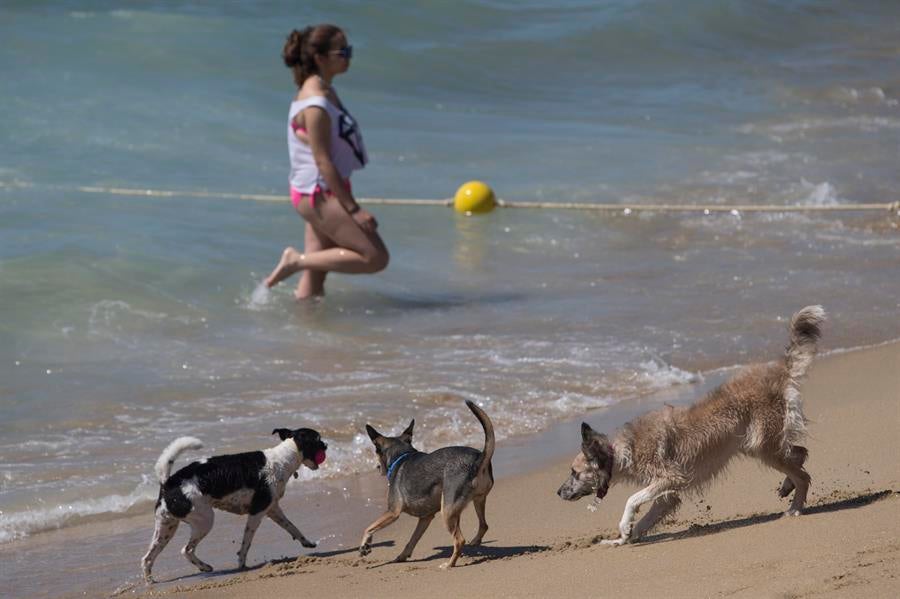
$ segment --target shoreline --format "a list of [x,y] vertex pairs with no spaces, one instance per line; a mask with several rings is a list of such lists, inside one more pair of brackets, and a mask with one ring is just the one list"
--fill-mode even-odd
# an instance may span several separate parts
[[[311,481],[290,487],[280,503],[288,516],[308,536],[319,539],[319,547],[312,550],[302,549],[273,524],[264,522],[247,559],[252,569],[292,556],[323,552],[339,552],[346,547],[355,547],[362,530],[381,513],[385,485],[383,477],[374,470],[341,477]],[[74,525],[41,532],[0,546],[0,559],[40,554],[58,546],[68,556],[68,548],[87,544],[100,551],[100,559],[111,560],[107,568],[98,568],[96,573],[106,576],[109,570],[118,575],[105,580],[83,581],[83,585],[69,583],[36,596],[31,590],[22,597],[75,597],[87,592],[103,595],[129,593],[144,587],[139,575],[139,560],[149,542],[153,524],[152,509],[130,508],[129,513],[91,516]],[[559,421],[535,434],[516,436],[499,443],[493,460],[496,479],[502,481],[531,474],[554,464],[579,446],[573,434],[586,414]],[[696,383],[675,386],[617,403],[588,413],[615,427],[644,411],[669,403],[686,403],[720,383],[724,374],[705,375]],[[205,560],[219,567],[210,576],[215,578],[240,576],[229,564],[235,563],[233,545],[239,541],[246,518],[216,511],[216,525],[202,545]],[[187,538],[188,526],[181,526],[170,544],[157,560],[154,573],[160,582],[153,587],[157,591],[170,588],[194,577],[196,571],[177,551]],[[78,577],[78,558],[67,565]],[[111,545],[125,549],[110,550]]]
[[[514,447],[517,452],[526,451],[527,457],[509,459],[505,466],[507,475],[514,474],[534,468],[532,460],[541,458],[547,452],[535,448],[537,446],[560,438],[560,429],[566,429],[591,414],[608,414],[611,421],[618,423],[617,415],[621,413],[632,417],[641,411],[666,403],[679,404],[690,403],[694,399],[719,384],[732,373],[746,366],[746,364],[733,364],[699,371],[684,371],[698,376],[697,380],[624,398],[613,404],[552,421],[544,429],[534,432],[518,433],[501,441],[504,446]],[[0,552],[4,547],[17,543],[28,543],[45,535],[61,533],[68,530],[107,524],[141,517],[155,500],[155,498],[141,500],[122,511],[94,513],[74,516],[60,525],[52,525],[0,543]],[[820,353],[817,359],[887,346],[900,343],[899,338],[864,345],[833,349]],[[340,487],[355,477],[368,476],[368,472],[358,471],[350,474],[324,479],[313,479],[312,483]],[[188,454],[181,459],[189,461],[193,458]],[[296,493],[298,489],[288,489]]]
[[[360,559],[352,545],[344,550],[289,559],[231,577],[194,576],[171,587],[146,589],[142,596],[235,597],[303,591],[341,596],[411,596],[458,597],[487,592],[501,596],[595,596],[608,593],[630,596],[855,596],[883,597],[895,592],[900,569],[900,473],[896,459],[900,452],[900,342],[818,357],[802,390],[810,424],[808,468],[814,479],[804,517],[782,518],[787,502],[774,493],[782,477],[750,460],[739,460],[707,492],[686,498],[674,520],[654,529],[643,543],[619,548],[600,546],[597,540],[611,537],[631,488],[615,485],[595,513],[587,509],[588,500],[569,504],[555,497],[555,490],[567,474],[569,459],[555,459],[540,469],[499,479],[488,501],[489,530],[484,547],[465,550],[459,567],[449,574],[438,567],[449,553],[449,536],[440,525],[431,526],[407,564],[390,563],[412,530],[413,518],[405,517],[375,537],[374,553]],[[467,509],[463,525],[467,535],[475,528],[474,513]],[[578,449],[578,431],[571,431],[571,455]],[[588,418],[594,425],[600,420],[596,414]]]
[[[264,525],[250,553],[251,570],[239,573],[231,569],[244,518],[217,513],[217,523],[201,549],[205,558],[221,570],[200,577],[177,551],[187,534],[185,526],[157,562],[155,573],[162,582],[148,589],[139,581],[137,565],[152,530],[152,515],[146,514],[103,519],[36,535],[0,547],[0,558],[50,551],[56,547],[89,546],[99,548],[92,555],[114,561],[108,565],[114,579],[93,580],[83,588],[71,579],[66,596],[81,595],[83,591],[104,594],[109,592],[163,594],[179,592],[184,585],[194,590],[224,586],[238,588],[251,581],[274,576],[271,571],[293,572],[294,564],[310,562],[327,571],[348,567],[344,561],[350,559],[354,570],[367,561],[355,559],[355,547],[362,529],[382,512],[384,479],[374,472],[312,482],[288,493],[282,503],[285,511],[305,534],[321,539],[317,550],[302,550],[276,527]],[[508,486],[527,494],[551,484],[548,480],[564,478],[570,458],[578,450],[578,423],[585,418],[602,431],[610,431],[636,415],[666,403],[681,404],[692,403],[740,367],[725,367],[706,372],[698,383],[678,386],[562,421],[537,434],[507,439],[499,448],[494,460],[497,483],[489,501],[488,518],[492,525],[487,541],[502,542],[492,534],[500,527],[492,524],[500,507],[497,500]],[[815,386],[824,365],[856,360],[859,355],[883,354],[900,355],[900,339],[848,350],[840,349],[823,352],[814,363],[809,384]],[[376,538],[374,557],[383,561],[403,544],[414,519],[405,516]],[[432,546],[447,546],[441,525],[435,523],[422,542],[412,560],[426,559]],[[626,494],[616,486],[601,508],[607,526],[620,515]],[[530,542],[549,539],[549,548],[535,553],[554,553],[560,545],[584,546],[584,539],[544,532]],[[577,512],[583,521],[586,501],[572,507],[552,496],[547,507],[554,512]],[[814,438],[820,433],[816,417],[819,401],[806,397],[807,415],[812,419],[811,434]],[[688,516],[689,526],[715,524],[716,511]],[[778,507],[773,491],[757,506],[747,505],[739,514]],[[896,475],[893,484],[879,488],[872,479],[866,488],[874,493],[897,490]],[[712,491],[716,494],[721,486],[726,494],[734,476],[728,473]],[[468,508],[464,516],[464,532],[473,527],[473,515]],[[489,553],[476,562],[511,559],[516,556],[496,556]],[[814,477],[810,506],[816,502],[818,473],[810,470]],[[862,501],[866,493],[858,492],[837,501]],[[684,521],[688,501],[676,517],[676,523]],[[765,470],[754,465],[749,467],[766,478]],[[437,567],[438,560],[424,561],[427,568]],[[44,596],[64,596],[58,588]],[[516,507],[516,497],[501,500]],[[334,565],[325,555],[343,560]],[[590,525],[599,533],[595,516]],[[520,535],[523,548],[529,534]],[[879,495],[872,502],[883,503]],[[747,461],[738,464],[746,470]],[[90,569],[88,563],[77,569]],[[42,596],[28,591],[27,596]],[[547,497],[537,502],[547,504]],[[537,520],[546,516],[533,514]]]

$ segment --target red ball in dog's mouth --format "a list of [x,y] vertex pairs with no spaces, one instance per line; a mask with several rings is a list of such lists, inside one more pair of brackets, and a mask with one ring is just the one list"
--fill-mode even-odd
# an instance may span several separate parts
[[317,450],[314,457],[315,464],[318,465],[322,464],[326,459],[326,452],[323,450]]

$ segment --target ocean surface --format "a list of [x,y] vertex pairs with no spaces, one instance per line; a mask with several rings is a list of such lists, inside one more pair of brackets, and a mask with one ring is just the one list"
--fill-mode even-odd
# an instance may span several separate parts
[[[206,454],[265,448],[275,427],[314,426],[331,444],[326,468],[303,479],[342,480],[376,466],[363,425],[397,432],[415,417],[417,442],[425,450],[451,443],[481,444],[482,432],[462,401],[474,399],[493,417],[500,444],[536,434],[577,415],[633,402],[660,390],[696,385],[717,369],[777,357],[786,342],[787,318],[802,306],[820,302],[830,313],[823,348],[847,348],[900,338],[900,218],[890,212],[681,214],[502,209],[472,218],[438,207],[372,207],[392,256],[388,270],[375,276],[330,275],[324,301],[299,304],[292,297],[294,279],[268,293],[258,288],[286,245],[302,245],[302,223],[288,202],[285,121],[295,87],[279,53],[290,29],[328,21],[344,27],[355,50],[351,70],[334,83],[361,124],[372,162],[353,179],[359,197],[448,198],[465,180],[484,179],[503,199],[551,202],[819,206],[900,201],[900,2],[706,0],[502,1],[361,2],[129,2],[28,0],[0,4],[0,544],[15,545],[57,529],[149,512],[157,494],[151,466],[167,442],[186,433],[206,441]],[[141,197],[83,191],[86,186],[210,192],[208,197]],[[283,202],[236,200],[216,194],[284,194]],[[40,588],[16,586],[27,596],[40,596]],[[25,569],[4,576],[15,583]]]

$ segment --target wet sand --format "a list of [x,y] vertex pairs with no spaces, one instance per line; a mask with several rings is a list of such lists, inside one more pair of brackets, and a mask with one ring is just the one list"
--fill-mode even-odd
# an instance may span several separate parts
[[[238,574],[191,575],[156,587],[126,587],[129,596],[241,597],[298,594],[343,597],[389,597],[546,596],[591,597],[601,596],[888,597],[897,594],[900,566],[900,342],[817,358],[803,390],[810,427],[808,468],[813,480],[806,513],[800,518],[781,517],[789,501],[776,497],[781,475],[747,460],[739,461],[703,495],[686,500],[678,513],[639,544],[616,548],[599,545],[599,539],[616,537],[616,525],[632,487],[614,486],[596,513],[587,510],[588,498],[574,504],[561,501],[554,493],[568,472],[568,459],[555,458],[537,470],[504,477],[502,471],[488,502],[489,531],[481,548],[469,548],[453,571],[440,569],[450,552],[449,536],[436,519],[407,564],[390,563],[411,534],[415,519],[405,516],[376,536],[373,553],[360,559],[350,538],[343,547],[270,562]],[[364,521],[379,514],[380,502],[376,499],[346,519]],[[464,533],[472,536],[477,526],[471,508],[464,515]],[[577,427],[572,426],[570,442],[553,441],[577,450]],[[274,529],[256,537],[256,550],[276,534]],[[586,419],[604,429],[610,421],[591,414]],[[158,566],[156,571],[164,581],[167,572]]]

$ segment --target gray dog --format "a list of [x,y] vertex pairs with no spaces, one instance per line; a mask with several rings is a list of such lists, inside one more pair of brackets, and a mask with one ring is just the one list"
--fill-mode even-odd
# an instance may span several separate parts
[[375,446],[381,472],[388,478],[388,510],[365,530],[360,547],[360,555],[366,555],[370,552],[373,533],[393,523],[404,512],[419,518],[419,522],[408,543],[395,561],[401,562],[407,559],[437,513],[441,512],[446,526],[453,538],[453,551],[451,559],[441,567],[454,567],[466,541],[460,529],[460,515],[470,501],[474,503],[479,521],[478,532],[469,544],[479,545],[488,528],[485,517],[486,498],[493,485],[491,460],[495,445],[493,426],[487,414],[471,401],[465,402],[484,428],[485,442],[483,450],[457,446],[441,448],[431,453],[420,452],[411,445],[414,421],[397,437],[386,437],[367,424],[366,429]]

